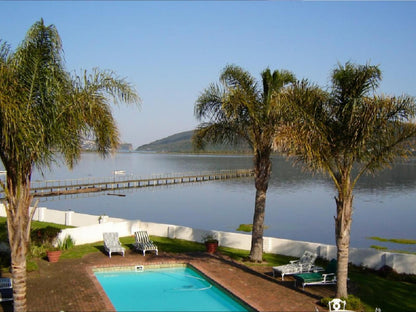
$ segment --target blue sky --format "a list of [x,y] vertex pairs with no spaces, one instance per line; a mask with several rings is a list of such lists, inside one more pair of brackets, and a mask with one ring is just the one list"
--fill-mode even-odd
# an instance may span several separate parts
[[322,2],[264,1],[117,1],[46,1],[0,1],[0,38],[15,47],[21,42],[30,26],[41,18],[48,24],[55,24],[63,41],[67,69],[71,71],[96,67],[113,70],[130,81],[136,88],[142,99],[142,106],[140,110],[134,107],[115,107],[113,113],[117,120],[123,141],[132,143],[135,147],[175,133],[195,128],[198,123],[193,114],[194,103],[200,93],[212,82],[217,82],[221,70],[228,64],[240,65],[257,77],[265,68],[290,70],[299,78],[306,78],[324,87],[328,85],[331,70],[340,62],[369,63],[379,65],[383,73],[383,80],[379,89],[380,93],[399,95],[404,93],[416,96],[416,2],[392,2],[326,1]]

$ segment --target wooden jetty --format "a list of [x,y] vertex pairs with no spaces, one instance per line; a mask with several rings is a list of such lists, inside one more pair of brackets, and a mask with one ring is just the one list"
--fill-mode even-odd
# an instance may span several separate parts
[[[31,193],[36,197],[56,196],[73,194],[99,192],[108,192],[107,195],[116,195],[112,191],[119,190],[137,188],[168,185],[199,182],[249,177],[255,176],[253,169],[239,169],[237,170],[221,170],[213,172],[208,172],[185,174],[171,174],[164,176],[145,178],[138,178],[130,176],[120,177],[115,176],[106,178],[96,179],[89,178],[85,179],[57,180],[32,181]],[[117,192],[117,196],[120,196]]]

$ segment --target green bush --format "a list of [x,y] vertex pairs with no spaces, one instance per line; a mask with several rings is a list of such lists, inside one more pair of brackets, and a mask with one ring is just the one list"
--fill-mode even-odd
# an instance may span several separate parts
[[45,245],[39,245],[31,244],[30,247],[30,254],[32,257],[41,258],[45,257],[46,256],[47,248],[46,249]]
[[361,302],[360,298],[356,297],[353,295],[348,295],[348,298],[346,299],[344,298],[342,299],[347,301],[346,309],[358,311],[361,310],[363,310],[363,305]]
[[58,244],[59,249],[63,250],[67,250],[70,249],[75,246],[75,241],[73,239],[70,235],[67,235],[61,243],[61,240]]
[[39,246],[44,245],[52,245],[55,240],[56,239],[58,234],[60,233],[61,229],[51,226],[47,226],[47,227],[34,230],[31,231],[31,240],[32,244]]

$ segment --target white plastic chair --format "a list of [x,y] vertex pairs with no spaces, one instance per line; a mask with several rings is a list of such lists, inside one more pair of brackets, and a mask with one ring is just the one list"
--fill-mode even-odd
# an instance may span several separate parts
[[341,311],[345,310],[346,303],[347,302],[338,298],[335,298],[328,302],[329,307],[329,311]]
[[113,252],[123,253],[122,254],[124,258],[125,251],[124,246],[123,248],[119,240],[118,233],[116,232],[111,232],[109,233],[103,233],[104,245],[105,250],[108,252],[110,259]]
[[273,267],[273,277],[275,277],[275,273],[280,272],[283,281],[285,275],[290,275],[302,273],[309,272],[313,269],[315,260],[316,260],[317,256],[317,254],[309,251],[305,251],[303,255],[297,260],[291,260],[289,264],[278,266]]
[[143,252],[143,256],[145,256],[145,252],[148,251],[155,251],[156,255],[158,255],[158,248],[149,237],[147,231],[139,231],[135,232],[135,240],[134,247],[138,250]]

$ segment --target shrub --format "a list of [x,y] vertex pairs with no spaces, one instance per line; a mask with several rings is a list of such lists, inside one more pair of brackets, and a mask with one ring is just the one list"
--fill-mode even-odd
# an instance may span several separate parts
[[31,231],[31,240],[32,244],[39,246],[42,245],[52,245],[56,239],[58,234],[60,233],[61,229],[57,228],[58,227],[46,226],[48,227],[38,229]]
[[73,239],[70,235],[67,235],[62,242],[60,241],[59,240],[58,245],[59,249],[63,250],[67,250],[71,248],[75,245],[75,241]]
[[45,257],[46,255],[47,250],[45,246],[43,245],[39,245],[31,244],[30,247],[30,254],[32,257],[41,258]]
[[412,274],[408,274],[400,273],[402,274],[397,273],[394,269],[386,265],[382,267],[377,271],[378,275],[389,280],[391,280],[407,282],[416,284],[416,275]]
[[353,295],[348,295],[348,298],[346,299],[344,298],[342,299],[347,301],[346,309],[352,310],[359,311],[363,310],[363,305],[361,302],[360,298],[356,297]]

